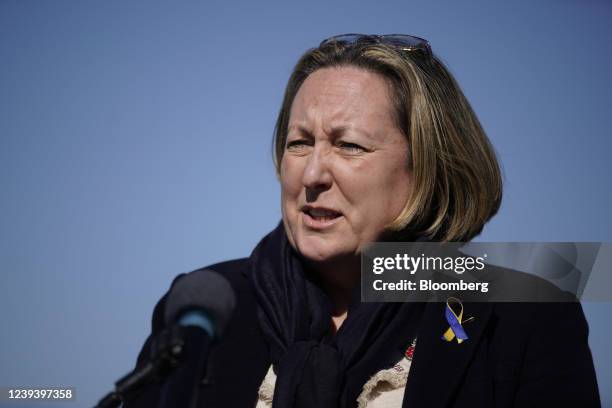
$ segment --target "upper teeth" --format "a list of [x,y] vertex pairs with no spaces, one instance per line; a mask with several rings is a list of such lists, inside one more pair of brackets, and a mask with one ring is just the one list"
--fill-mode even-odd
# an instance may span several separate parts
[[337,213],[333,211],[322,209],[310,209],[309,212],[312,216],[319,217],[333,216],[337,215]]

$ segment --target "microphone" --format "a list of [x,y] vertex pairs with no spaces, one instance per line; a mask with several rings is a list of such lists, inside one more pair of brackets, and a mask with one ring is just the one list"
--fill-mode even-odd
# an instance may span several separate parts
[[222,337],[235,308],[236,300],[234,292],[229,282],[221,275],[213,270],[203,269],[188,274],[178,279],[171,289],[166,300],[164,318],[167,328],[154,338],[150,349],[152,358],[143,366],[134,370],[115,383],[115,390],[101,399],[96,408],[115,408],[137,394],[151,383],[165,380],[162,387],[159,408],[169,407],[178,408],[195,406],[199,382],[203,374],[211,344]]
[[232,315],[236,304],[235,294],[230,284],[221,274],[209,269],[203,269],[191,273],[177,280],[170,291],[165,306],[164,318],[167,326],[175,324],[186,325],[192,324],[200,327],[208,332],[210,336],[220,338],[223,334]]
[[167,325],[177,325],[184,329],[183,341],[180,360],[177,368],[168,378],[162,387],[159,408],[190,408],[195,407],[198,399],[198,391],[210,349],[212,341],[222,337],[236,304],[235,295],[228,281],[216,272],[205,270],[193,273],[178,281],[171,290],[166,304],[165,319]]

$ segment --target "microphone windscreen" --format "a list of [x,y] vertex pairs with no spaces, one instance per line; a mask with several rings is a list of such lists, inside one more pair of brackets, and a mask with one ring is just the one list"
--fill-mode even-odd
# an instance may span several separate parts
[[167,325],[176,324],[183,314],[195,311],[202,311],[213,320],[214,332],[220,334],[216,337],[221,337],[231,317],[236,304],[235,294],[229,282],[220,274],[212,270],[204,269],[189,273],[176,281],[169,292],[165,307],[165,321]]

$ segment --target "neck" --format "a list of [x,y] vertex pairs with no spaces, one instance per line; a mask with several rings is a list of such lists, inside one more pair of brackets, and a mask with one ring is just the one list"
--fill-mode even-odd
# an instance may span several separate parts
[[332,304],[332,320],[334,333],[338,330],[346,318],[355,286],[359,284],[360,272],[360,260],[358,256],[347,260],[330,262],[324,264],[310,265],[311,269],[318,278],[322,288],[331,300]]
[[337,332],[347,317],[348,313],[348,310],[351,299],[352,290],[347,290],[343,288],[331,287],[324,288],[324,289],[332,301],[332,313],[331,317],[332,321],[332,329],[334,334]]

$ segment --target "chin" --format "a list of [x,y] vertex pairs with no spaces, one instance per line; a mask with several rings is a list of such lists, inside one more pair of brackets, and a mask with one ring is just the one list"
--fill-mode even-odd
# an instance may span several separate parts
[[301,255],[305,258],[311,261],[316,262],[324,262],[330,260],[334,258],[334,252],[330,250],[330,248],[323,245],[313,245],[306,243],[302,245],[298,245],[298,250]]
[[329,242],[321,238],[313,237],[305,237],[297,243],[298,252],[305,258],[313,262],[324,263],[335,261],[347,255],[348,253],[340,248],[333,242]]

